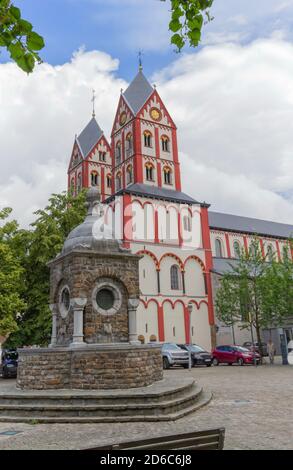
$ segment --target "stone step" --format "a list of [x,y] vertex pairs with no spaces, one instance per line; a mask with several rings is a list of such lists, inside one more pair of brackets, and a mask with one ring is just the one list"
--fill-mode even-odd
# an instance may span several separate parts
[[154,415],[160,414],[163,415],[173,413],[183,408],[187,408],[199,399],[202,392],[202,388],[194,384],[193,387],[183,390],[181,396],[155,403],[146,403],[142,401],[139,403],[120,403],[118,396],[115,404],[92,404],[90,399],[86,404],[71,405],[69,404],[60,404],[58,398],[55,398],[55,403],[43,404],[31,401],[30,403],[22,404],[17,403],[0,405],[0,417],[9,415],[17,417],[25,416],[36,417],[42,416],[49,417],[87,417],[126,416],[137,415],[135,416]]
[[212,398],[212,394],[209,392],[202,392],[196,401],[188,406],[169,414],[161,414],[153,415],[147,414],[140,416],[136,415],[122,416],[106,416],[100,417],[94,416],[88,416],[84,417],[82,416],[66,417],[62,416],[56,417],[46,417],[41,414],[34,416],[18,416],[4,415],[0,416],[0,422],[9,422],[13,423],[18,422],[22,422],[31,424],[44,423],[81,423],[85,424],[98,423],[121,422],[137,422],[146,421],[151,422],[162,421],[177,420],[185,416],[198,410],[209,403]]
[[119,392],[113,391],[95,391],[91,392],[87,391],[66,391],[66,395],[62,389],[53,392],[43,391],[37,392],[23,391],[18,391],[15,393],[6,393],[0,395],[0,407],[10,405],[24,405],[35,404],[47,406],[57,401],[59,405],[84,406],[88,404],[93,406],[98,405],[104,405],[108,406],[117,404],[117,400],[119,405],[132,403],[133,404],[139,404],[143,401],[144,404],[150,403],[150,404],[163,402],[167,400],[171,400],[179,398],[188,393],[195,387],[196,381],[189,381],[187,384],[183,383],[182,385],[176,384],[176,387],[166,387],[159,391],[151,391],[146,388],[142,394],[136,390],[132,390]]

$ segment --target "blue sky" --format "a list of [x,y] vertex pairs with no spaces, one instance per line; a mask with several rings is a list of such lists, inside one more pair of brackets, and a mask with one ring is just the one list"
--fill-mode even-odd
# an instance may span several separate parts
[[[131,79],[136,69],[137,59],[137,53],[140,48],[144,51],[144,67],[146,74],[150,76],[156,71],[163,68],[176,59],[178,55],[174,51],[174,47],[169,44],[170,34],[168,30],[169,11],[169,2],[162,2],[157,0],[15,0],[15,4],[20,6],[24,17],[32,21],[36,30],[43,35],[46,41],[46,47],[42,54],[43,59],[53,65],[62,64],[70,60],[73,52],[83,46],[88,50],[101,50],[120,60],[119,75],[127,80]],[[292,36],[293,12],[293,0],[215,0],[212,12],[215,17],[214,21],[205,27],[203,37],[203,45],[207,44],[222,43],[228,41],[247,43],[252,41],[258,37],[268,37],[274,32],[282,31],[287,37]],[[8,59],[3,53],[0,62]],[[194,52],[186,49],[185,52]]]
[[99,124],[109,138],[121,89],[126,87],[138,69],[138,49],[144,50],[144,72],[157,89],[177,125],[183,190],[197,200],[209,202],[213,210],[285,222],[293,225],[293,142],[291,126],[293,119],[293,0],[215,0],[213,9],[214,21],[204,27],[202,45],[195,49],[186,48],[181,54],[176,54],[170,43],[168,2],[156,0],[14,0],[15,4],[21,7],[24,17],[32,22],[36,31],[44,36],[47,46],[42,52],[43,63],[30,75],[24,74],[2,51],[0,58],[0,155],[9,157],[1,167],[0,178],[0,208],[6,206],[13,207],[15,215],[25,226],[32,220],[34,211],[45,206],[51,193],[65,190],[67,182],[67,169],[75,133],[80,133],[91,117],[91,97],[93,88],[97,91],[96,113]]

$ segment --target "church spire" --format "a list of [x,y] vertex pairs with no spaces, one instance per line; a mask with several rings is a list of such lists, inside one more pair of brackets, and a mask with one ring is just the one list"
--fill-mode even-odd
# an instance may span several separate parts
[[96,96],[94,88],[92,91],[93,97],[92,95],[92,100],[91,100],[93,104],[93,106],[92,117],[95,118],[95,104]]
[[141,73],[143,69],[142,62],[142,55],[143,55],[141,50],[140,49],[138,54],[139,62],[139,70]]

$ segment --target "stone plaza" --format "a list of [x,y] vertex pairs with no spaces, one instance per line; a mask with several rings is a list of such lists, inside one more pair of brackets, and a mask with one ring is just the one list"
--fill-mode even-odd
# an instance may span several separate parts
[[[193,368],[191,374],[188,370],[180,369],[173,369],[165,372],[165,377],[171,377],[175,382],[191,375],[195,380],[200,382],[204,389],[213,393],[213,398],[210,403],[194,413],[176,421],[162,422],[111,423],[91,424],[37,424],[33,420],[31,424],[17,423],[0,423],[0,449],[81,449],[106,443],[132,439],[152,437],[156,435],[184,432],[224,426],[226,430],[225,449],[241,449],[245,450],[254,449],[293,449],[292,397],[293,393],[293,367],[281,365],[281,360],[277,358],[276,364],[272,366],[267,364],[259,367],[247,366],[223,366],[207,368]],[[0,380],[0,392],[14,387],[14,380]]]

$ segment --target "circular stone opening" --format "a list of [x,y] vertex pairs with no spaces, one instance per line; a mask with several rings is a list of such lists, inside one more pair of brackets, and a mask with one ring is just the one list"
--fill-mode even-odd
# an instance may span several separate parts
[[112,290],[105,288],[103,288],[98,291],[96,299],[97,301],[98,306],[104,310],[110,310],[114,305],[115,298]]
[[66,317],[70,309],[70,292],[67,286],[63,288],[60,294],[59,301],[59,306],[61,315],[64,319]]

